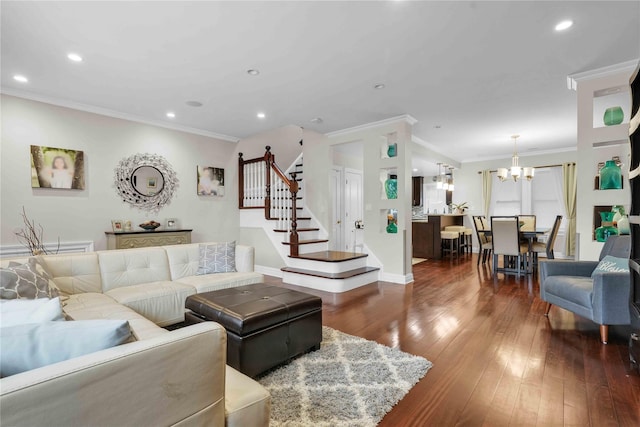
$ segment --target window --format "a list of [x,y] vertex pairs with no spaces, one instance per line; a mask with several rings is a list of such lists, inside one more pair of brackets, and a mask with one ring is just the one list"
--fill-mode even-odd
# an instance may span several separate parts
[[554,253],[559,254],[564,254],[566,227],[567,222],[562,189],[562,167],[549,167],[547,168],[536,168],[535,175],[532,181],[522,180],[516,182],[512,180],[500,181],[496,174],[492,174],[492,186],[491,201],[489,211],[489,216],[500,215],[510,215],[531,214],[536,215],[536,229],[551,229],[557,215],[562,215],[563,219],[554,246]]

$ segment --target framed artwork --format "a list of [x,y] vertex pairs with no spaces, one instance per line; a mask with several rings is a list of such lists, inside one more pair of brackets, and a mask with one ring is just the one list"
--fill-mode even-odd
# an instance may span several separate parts
[[152,189],[158,188],[157,187],[157,180],[155,177],[151,177],[147,179],[147,188]]
[[213,196],[220,197],[224,196],[224,169],[207,166],[197,166],[197,194],[203,196]]
[[32,188],[47,188],[84,190],[85,186],[84,171],[84,155],[83,151],[69,149],[32,145],[30,147],[31,169],[31,180]]
[[113,232],[119,232],[124,231],[123,222],[122,220],[111,220]]
[[178,227],[177,219],[175,218],[169,218],[167,219],[166,220],[166,229],[177,229]]

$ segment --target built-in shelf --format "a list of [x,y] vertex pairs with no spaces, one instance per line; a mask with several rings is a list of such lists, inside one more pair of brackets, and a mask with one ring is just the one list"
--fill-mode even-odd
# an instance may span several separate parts
[[593,96],[593,128],[596,129],[607,127],[604,123],[603,117],[605,112],[608,108],[618,106],[622,108],[623,112],[623,120],[622,125],[626,124],[628,126],[630,116],[629,105],[630,98],[629,85],[625,86],[617,86],[594,91]]

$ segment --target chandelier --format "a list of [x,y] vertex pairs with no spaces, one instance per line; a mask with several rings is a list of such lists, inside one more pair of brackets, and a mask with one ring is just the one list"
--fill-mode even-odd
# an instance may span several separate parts
[[504,168],[497,168],[497,175],[500,181],[505,181],[510,173],[510,175],[516,183],[521,176],[525,178],[529,181],[534,177],[535,169],[532,167],[521,167],[519,164],[519,158],[517,152],[517,138],[521,135],[512,135],[511,137],[514,141],[514,153],[512,157],[512,165],[510,169]]

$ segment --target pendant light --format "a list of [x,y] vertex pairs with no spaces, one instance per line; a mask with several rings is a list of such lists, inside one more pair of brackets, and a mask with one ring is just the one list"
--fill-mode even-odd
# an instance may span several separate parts
[[443,183],[441,173],[441,165],[443,164],[439,162],[437,163],[438,167],[438,173],[436,183],[436,188],[438,189],[442,189],[443,187]]

